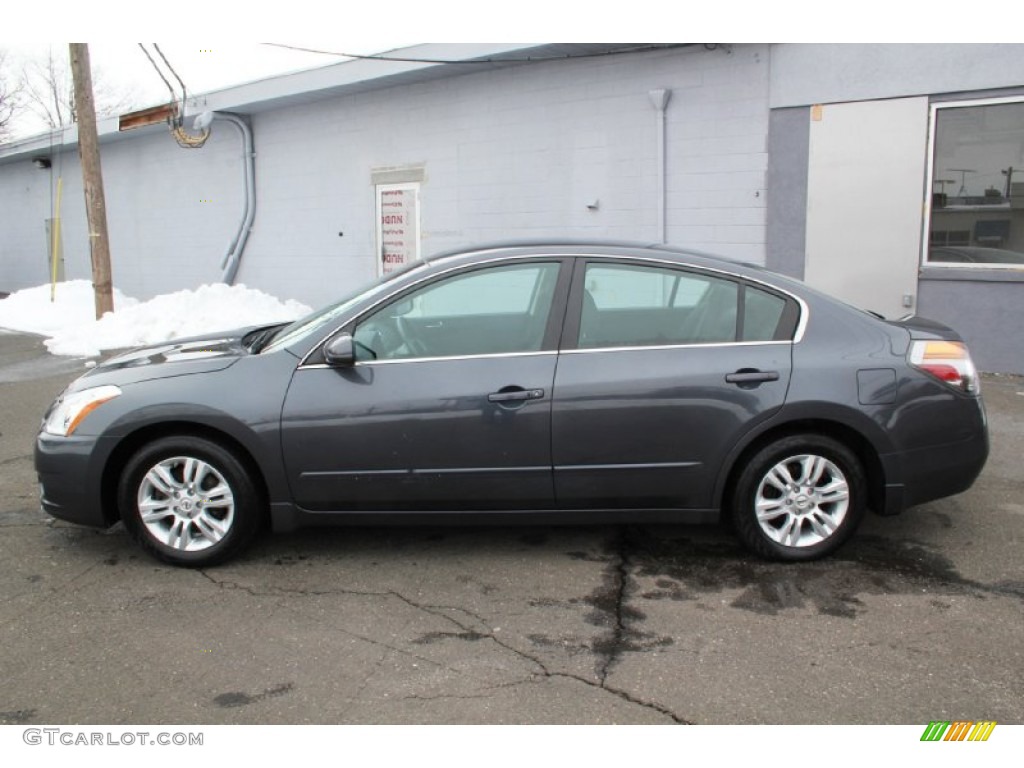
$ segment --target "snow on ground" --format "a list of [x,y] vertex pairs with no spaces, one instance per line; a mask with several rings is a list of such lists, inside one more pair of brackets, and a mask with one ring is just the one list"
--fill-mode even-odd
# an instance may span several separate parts
[[213,284],[158,296],[142,303],[115,290],[113,313],[106,313],[99,321],[95,320],[94,292],[88,280],[74,280],[56,284],[56,300],[52,303],[50,284],[19,291],[0,301],[0,328],[40,334],[50,337],[45,343],[51,354],[88,357],[100,355],[100,351],[159,343],[178,338],[219,332],[256,324],[292,320],[309,313],[311,308],[293,300],[281,301],[263,292],[240,285]]

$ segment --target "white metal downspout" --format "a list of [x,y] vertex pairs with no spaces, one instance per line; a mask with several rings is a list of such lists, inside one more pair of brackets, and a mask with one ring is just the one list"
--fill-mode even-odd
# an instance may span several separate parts
[[221,264],[223,272],[222,281],[229,285],[233,285],[254,219],[256,203],[254,178],[255,174],[255,159],[252,130],[245,120],[236,115],[229,113],[215,112],[212,118],[216,120],[224,120],[232,123],[240,130],[243,140],[243,156],[245,191],[244,210],[242,222]]
[[648,92],[650,100],[656,111],[657,129],[657,151],[656,168],[658,193],[657,210],[657,236],[660,243],[667,243],[667,227],[666,223],[667,201],[666,144],[666,108],[671,96],[671,90],[665,89],[655,89]]

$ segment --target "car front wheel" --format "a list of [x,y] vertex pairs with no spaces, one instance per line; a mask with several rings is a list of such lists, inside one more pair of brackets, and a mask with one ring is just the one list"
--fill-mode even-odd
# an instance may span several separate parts
[[731,513],[736,533],[748,548],[766,558],[780,560],[812,560],[832,553],[852,535],[865,513],[867,484],[862,466],[856,455],[842,443],[822,435],[806,434],[786,437],[764,447],[753,456],[739,476],[733,496]]
[[180,566],[201,567],[213,565],[232,557],[248,545],[259,529],[262,518],[262,500],[255,483],[236,456],[218,443],[200,437],[181,436],[161,438],[143,447],[132,456],[122,473],[118,494],[121,513],[126,526],[143,548],[162,561]]

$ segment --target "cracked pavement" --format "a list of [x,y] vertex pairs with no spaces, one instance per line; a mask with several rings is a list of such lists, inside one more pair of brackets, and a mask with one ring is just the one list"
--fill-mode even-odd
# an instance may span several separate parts
[[82,365],[45,357],[37,338],[0,334],[0,645],[0,724],[92,723],[916,723],[965,717],[1024,723],[1024,655],[1019,644],[1024,608],[1024,569],[1019,554],[1024,528],[1020,455],[1024,454],[1024,379],[988,376],[983,386],[992,422],[993,455],[979,483],[968,493],[885,520],[872,516],[838,556],[824,562],[785,566],[756,560],[717,527],[647,526],[327,529],[261,539],[242,559],[196,572],[162,566],[140,552],[120,526],[102,533],[48,520],[38,512],[30,449],[42,410]]

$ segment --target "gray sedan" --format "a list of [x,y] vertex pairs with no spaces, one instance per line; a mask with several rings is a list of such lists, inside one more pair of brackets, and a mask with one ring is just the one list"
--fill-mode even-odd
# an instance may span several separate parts
[[208,566],[240,553],[265,524],[278,531],[342,522],[466,520],[689,522],[726,517],[749,550],[768,559],[807,560],[830,554],[852,534],[868,509],[883,515],[968,489],[984,466],[989,445],[978,377],[965,345],[952,330],[921,318],[887,322],[762,268],[660,246],[605,243],[545,243],[496,246],[434,256],[297,322],[169,343],[113,357],[73,382],[46,413],[34,453],[46,513],[91,527],[123,523],[145,549],[163,561],[186,566]]

